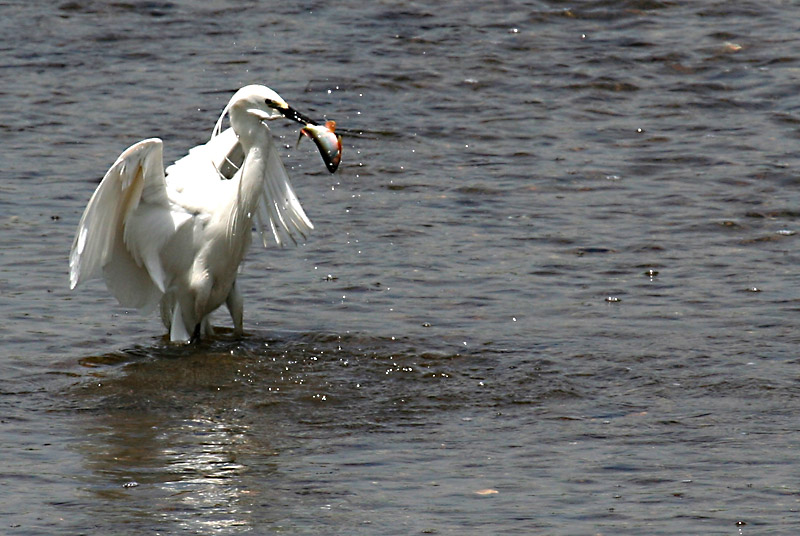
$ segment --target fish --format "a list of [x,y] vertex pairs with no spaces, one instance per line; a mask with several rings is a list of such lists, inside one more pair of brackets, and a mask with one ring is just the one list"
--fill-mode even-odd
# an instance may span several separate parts
[[319,125],[309,122],[300,130],[300,134],[298,138],[298,146],[303,136],[308,137],[313,140],[321,154],[329,172],[334,173],[338,167],[341,160],[342,150],[342,136],[335,133],[336,124],[335,121],[329,120],[323,125]]

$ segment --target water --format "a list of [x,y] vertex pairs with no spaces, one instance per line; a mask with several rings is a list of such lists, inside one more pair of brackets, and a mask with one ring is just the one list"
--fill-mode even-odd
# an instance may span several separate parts
[[[3,323],[0,363],[0,532],[17,535],[132,534],[794,534],[800,525],[798,321],[798,134],[800,127],[800,13],[794,3],[606,1],[435,4],[384,2],[65,2],[3,3],[0,21],[0,125],[4,179],[0,184],[0,299]],[[299,249],[250,251],[242,278],[247,336],[178,349],[165,343],[159,320],[119,308],[99,281],[67,291],[67,255],[78,219],[97,181],[123,148],[144,137],[161,136],[170,161],[205,139],[234,89],[252,82],[267,83],[301,111],[335,119],[346,134],[341,170],[331,177],[308,142],[295,150],[293,126],[276,127],[298,193],[317,230]]]

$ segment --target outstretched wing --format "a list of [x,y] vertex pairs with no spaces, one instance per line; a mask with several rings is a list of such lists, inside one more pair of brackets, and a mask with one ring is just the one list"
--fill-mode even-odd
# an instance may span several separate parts
[[306,238],[314,226],[305,213],[296,196],[288,175],[282,162],[275,143],[268,143],[266,148],[266,166],[264,172],[264,189],[256,211],[255,219],[265,247],[267,243],[267,229],[269,229],[277,244],[281,247],[288,239],[295,243]]
[[[278,246],[283,246],[289,242],[296,243],[305,239],[314,227],[305,213],[295,193],[275,143],[269,143],[264,147],[265,165],[261,171],[263,175],[264,188],[253,216],[265,247],[271,234]],[[239,180],[245,155],[234,131],[229,128],[214,136],[204,145],[193,148],[189,153],[167,169],[169,187],[183,192],[187,206],[193,205],[187,192],[196,191],[197,181],[212,180],[216,182],[230,180]],[[206,188],[210,190],[214,186],[209,184]],[[215,173],[211,166],[217,169]]]
[[167,208],[169,204],[165,188],[161,139],[151,138],[137,143],[124,151],[108,171],[92,196],[80,221],[70,254],[70,286],[73,290],[80,282],[104,276],[111,291],[123,305],[135,307],[146,307],[154,304],[162,291],[151,277],[147,265],[149,252],[134,250],[133,255],[127,244],[125,224],[142,203]]

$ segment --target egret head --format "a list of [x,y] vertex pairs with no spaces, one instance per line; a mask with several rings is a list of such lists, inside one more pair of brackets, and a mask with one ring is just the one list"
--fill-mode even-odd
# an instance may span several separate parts
[[318,148],[327,168],[331,173],[335,172],[340,162],[342,149],[341,136],[335,135],[333,129],[335,123],[330,121],[323,125],[319,125],[303,114],[293,108],[273,90],[261,85],[248,85],[238,90],[227,105],[215,127],[213,135],[217,135],[220,131],[223,117],[233,108],[244,110],[247,114],[254,116],[263,122],[281,117],[294,121],[303,125],[301,132],[312,139]]

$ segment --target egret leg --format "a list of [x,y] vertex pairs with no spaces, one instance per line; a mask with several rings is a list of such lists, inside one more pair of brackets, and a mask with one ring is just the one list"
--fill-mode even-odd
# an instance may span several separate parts
[[176,301],[174,304],[170,326],[170,340],[173,342],[185,342],[190,340],[190,338],[182,317],[180,304]]
[[191,344],[195,344],[200,342],[201,338],[201,323],[197,323],[195,327],[192,335],[190,341]]
[[206,315],[201,322],[201,334],[205,336],[214,337],[215,333],[213,326],[210,321],[210,315]]
[[230,292],[226,300],[226,305],[230,313],[234,326],[234,335],[238,337],[243,334],[243,299],[238,289],[237,281],[234,281]]

